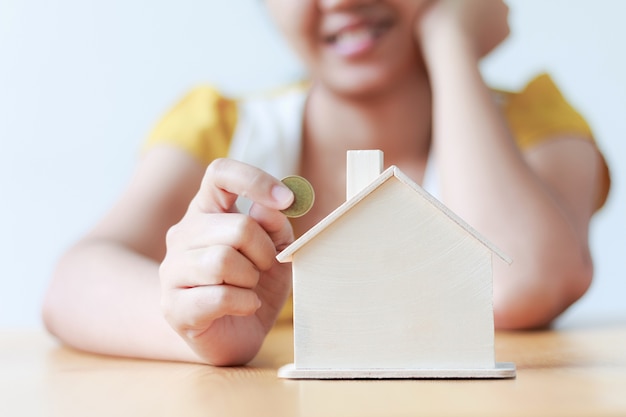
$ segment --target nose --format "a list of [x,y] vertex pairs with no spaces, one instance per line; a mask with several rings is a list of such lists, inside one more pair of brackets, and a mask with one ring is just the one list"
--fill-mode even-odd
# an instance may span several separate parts
[[334,10],[338,10],[357,7],[370,4],[375,3],[380,0],[318,0],[319,8],[324,11]]

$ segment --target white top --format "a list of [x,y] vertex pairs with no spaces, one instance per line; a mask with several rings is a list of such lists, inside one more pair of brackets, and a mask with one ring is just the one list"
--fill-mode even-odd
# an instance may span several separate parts
[[[244,162],[262,169],[277,178],[282,178],[299,172],[299,164],[302,145],[302,131],[304,111],[308,91],[304,89],[294,89],[280,95],[247,99],[239,102],[238,113],[239,119],[234,133],[229,152],[230,158]],[[439,199],[439,189],[436,168],[431,154],[428,161],[422,186],[430,194]],[[249,211],[250,202],[240,197],[237,204],[241,212]]]

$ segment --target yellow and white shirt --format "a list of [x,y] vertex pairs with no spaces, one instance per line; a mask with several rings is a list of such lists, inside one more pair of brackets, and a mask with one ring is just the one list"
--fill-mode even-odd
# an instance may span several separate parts
[[[299,84],[267,95],[239,98],[227,97],[211,86],[201,86],[192,90],[163,117],[150,134],[144,145],[144,150],[159,144],[167,144],[181,148],[198,159],[201,163],[206,164],[219,157],[230,157],[256,166],[279,178],[298,172],[304,107],[308,91],[306,84]],[[592,131],[585,120],[566,100],[547,74],[542,74],[535,78],[520,92],[493,90],[509,124],[510,129],[520,148],[525,149],[558,136],[569,135],[594,142]],[[601,191],[597,205],[598,210],[607,198],[610,183],[608,168],[603,160],[601,179]],[[436,196],[435,170],[430,163],[425,180],[425,188]]]

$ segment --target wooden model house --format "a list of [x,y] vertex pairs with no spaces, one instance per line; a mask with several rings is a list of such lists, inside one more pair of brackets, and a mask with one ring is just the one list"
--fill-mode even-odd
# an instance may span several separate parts
[[382,151],[355,151],[348,153],[347,201],[278,255],[280,262],[292,262],[294,307],[294,363],[281,368],[279,376],[287,378],[489,378],[515,377],[514,363],[495,363],[492,293],[492,254],[510,263],[509,259],[468,225],[394,166],[382,172]]

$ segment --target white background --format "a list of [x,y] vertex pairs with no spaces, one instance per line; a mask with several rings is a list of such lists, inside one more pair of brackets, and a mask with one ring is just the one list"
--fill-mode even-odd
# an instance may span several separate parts
[[[161,114],[193,85],[209,82],[229,92],[249,92],[271,87],[300,76],[300,68],[267,20],[261,0],[175,0],[0,0],[0,328],[40,327],[39,306],[57,257],[104,213],[121,190],[132,172],[140,143]],[[549,71],[568,99],[587,117],[612,168],[613,187],[609,202],[593,221],[592,247],[596,260],[596,279],[589,293],[563,316],[562,323],[574,323],[598,316],[609,319],[626,316],[623,300],[626,294],[626,166],[626,30],[623,17],[626,13],[626,2],[619,0],[510,0],[513,35],[484,64],[484,74],[495,87],[519,88],[538,71]]]

